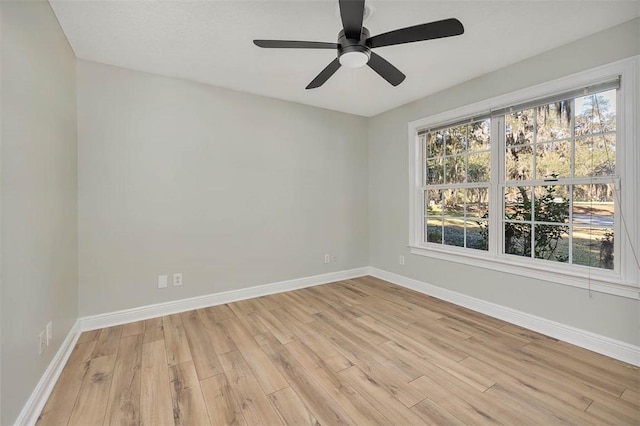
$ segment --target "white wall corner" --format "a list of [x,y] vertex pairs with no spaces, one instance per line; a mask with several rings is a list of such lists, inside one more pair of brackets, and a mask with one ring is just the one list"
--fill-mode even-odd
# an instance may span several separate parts
[[546,335],[636,366],[640,366],[640,347],[624,342],[574,327],[510,308],[489,302],[410,278],[373,267],[369,267],[369,275],[446,301],[508,322]]
[[71,328],[58,350],[52,359],[26,403],[19,414],[14,424],[22,426],[28,426],[35,425],[52,391],[76,344],[80,334],[80,323],[78,319]]
[[90,316],[83,317],[79,319],[81,331],[85,331],[118,325],[202,308],[289,291],[363,276],[368,274],[368,267],[362,267],[353,269],[271,283],[247,288],[216,293],[190,298],[150,305]]

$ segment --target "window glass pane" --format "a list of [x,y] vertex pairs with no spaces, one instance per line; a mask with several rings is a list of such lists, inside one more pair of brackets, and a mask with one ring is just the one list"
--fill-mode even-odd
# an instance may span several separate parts
[[433,217],[428,217],[426,220],[426,226],[425,228],[426,234],[425,238],[427,242],[438,243],[442,244],[442,224],[443,222],[441,218]]
[[464,154],[459,156],[451,157],[445,157],[446,171],[446,183],[464,183],[466,175],[465,170],[465,158]]
[[467,178],[468,182],[486,182],[490,180],[490,170],[491,156],[490,152],[480,152],[482,153],[469,154],[468,159],[468,163]]
[[490,118],[482,121],[471,123],[468,130],[469,147],[469,151],[490,150]]
[[463,247],[465,242],[464,233],[465,222],[463,218],[449,217],[444,217],[444,244],[449,245]]
[[484,250],[488,250],[488,243],[489,235],[488,222],[485,220],[467,220],[465,226],[466,224],[466,247],[475,249]]
[[539,186],[535,187],[535,209],[534,220],[537,222],[557,222],[564,223],[569,221],[569,191],[567,186],[561,185],[551,185],[547,186]]
[[575,177],[608,176],[615,174],[616,140],[616,133],[610,133],[603,135],[576,139],[575,146]]
[[427,153],[427,157],[435,157],[444,155],[444,134],[440,131],[438,132],[432,132],[428,133],[427,138],[427,147],[426,151]]
[[435,158],[433,159],[428,159],[426,162],[426,184],[440,184],[444,183],[444,158]]
[[571,108],[572,104],[572,100],[564,100],[559,102],[542,106],[536,108],[536,141],[541,142],[569,138],[571,135],[571,121],[572,113]]
[[486,188],[473,188],[467,190],[467,194],[466,215],[467,218],[488,218],[488,200],[489,202],[488,189]]
[[443,212],[443,191],[439,190],[427,190],[426,193],[426,212],[427,216],[442,216]]
[[535,229],[534,242],[535,258],[563,262],[568,262],[569,256],[568,234],[569,226],[536,224]]
[[575,99],[575,132],[576,136],[615,131],[616,129],[616,90],[613,89],[608,91]]
[[533,130],[534,126],[533,113],[533,109],[520,111],[506,115],[506,126],[505,133],[507,146],[530,144],[533,142]]
[[454,155],[459,154],[465,152],[468,143],[467,138],[467,125],[461,125],[463,126],[454,127],[446,130],[448,136],[446,139],[446,155]]
[[573,189],[573,223],[582,226],[591,226],[614,227],[614,222],[615,205],[614,202],[614,184],[593,184],[591,185],[575,185]]
[[614,233],[612,228],[599,228],[576,226],[573,230],[573,262],[574,264],[587,266],[606,269],[614,269]]
[[451,189],[449,190],[445,190],[443,195],[444,201],[444,215],[449,216],[464,217],[465,193],[466,191],[463,189]]
[[526,180],[533,179],[533,152],[531,146],[516,146],[507,148],[505,157],[506,163],[506,180]]
[[571,141],[564,141],[562,142],[555,142],[539,144],[536,147],[536,179],[543,179],[565,177],[571,177]]
[[504,253],[528,257],[531,257],[531,225],[527,223],[504,223]]
[[531,191],[530,187],[506,187],[504,200],[505,206],[504,210],[505,218],[509,220],[527,221],[531,221]]

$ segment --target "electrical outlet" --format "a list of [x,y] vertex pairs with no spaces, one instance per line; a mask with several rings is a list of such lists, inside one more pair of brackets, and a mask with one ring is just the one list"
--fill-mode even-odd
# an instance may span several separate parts
[[168,286],[168,275],[159,275],[158,278],[158,288],[160,289],[169,287]]
[[327,254],[324,255],[324,262],[325,264],[329,264],[331,260],[331,255],[327,253]]
[[405,257],[401,255],[399,257],[399,264],[401,265],[405,265]]
[[336,263],[337,261],[337,257],[334,253],[332,256],[331,254],[331,261],[332,263]]
[[51,321],[47,324],[46,329],[46,345],[49,346],[53,338],[53,332],[52,323]]
[[43,351],[43,349],[46,343],[45,342],[45,330],[41,331],[38,337],[39,342],[38,343],[38,354],[41,355]]
[[177,273],[173,274],[173,286],[181,286],[182,284],[182,273]]

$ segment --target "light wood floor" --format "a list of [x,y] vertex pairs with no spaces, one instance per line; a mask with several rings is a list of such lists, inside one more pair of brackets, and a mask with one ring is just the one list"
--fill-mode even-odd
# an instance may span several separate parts
[[635,367],[472,311],[370,277],[366,277],[83,333],[39,419],[38,425],[125,425],[324,424],[401,425],[432,424],[640,424],[640,371]]

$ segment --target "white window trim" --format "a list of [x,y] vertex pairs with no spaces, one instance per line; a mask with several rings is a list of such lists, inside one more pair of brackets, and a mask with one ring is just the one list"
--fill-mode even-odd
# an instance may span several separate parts
[[[413,121],[408,124],[409,162],[409,247],[412,254],[465,264],[542,280],[640,300],[640,274],[632,250],[632,245],[640,257],[640,232],[637,220],[640,203],[640,142],[638,120],[640,110],[638,105],[640,89],[640,55],[619,61],[514,92]],[[426,245],[422,243],[422,230],[421,151],[416,134],[419,129],[463,119],[489,111],[567,91],[582,86],[586,87],[622,75],[622,82],[618,97],[619,101],[622,123],[617,129],[621,143],[618,148],[622,172],[620,176],[625,196],[620,207],[620,213],[625,219],[629,236],[621,229],[624,240],[620,242],[620,270],[616,272],[594,268],[583,270],[550,271],[548,263],[525,258],[513,258],[498,254],[495,242],[490,241],[489,252],[451,246]],[[495,154],[492,158],[492,175],[499,160]],[[499,206],[490,206],[493,212],[500,211]],[[494,141],[499,144],[503,146],[503,141]]]

